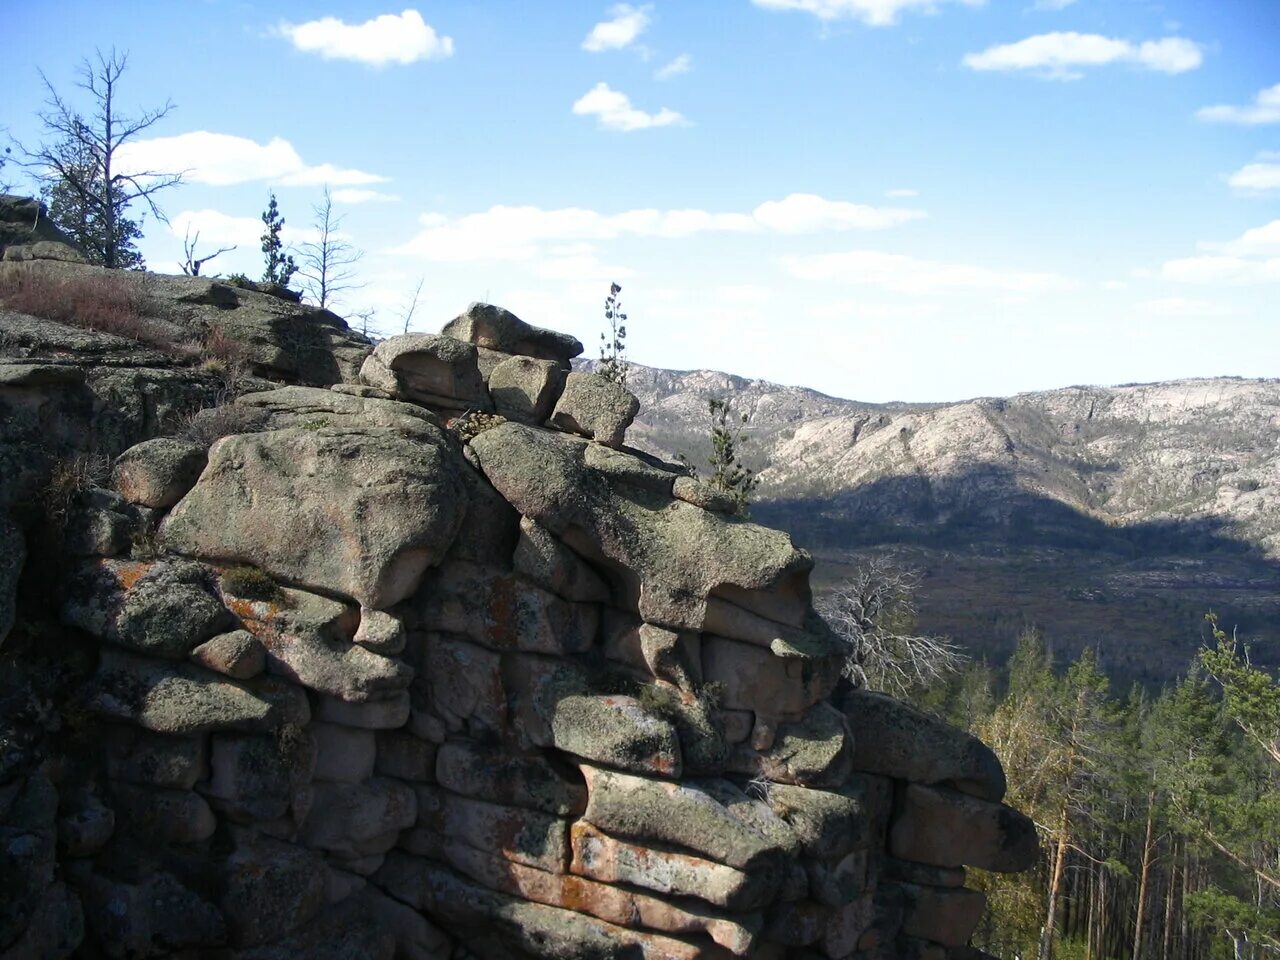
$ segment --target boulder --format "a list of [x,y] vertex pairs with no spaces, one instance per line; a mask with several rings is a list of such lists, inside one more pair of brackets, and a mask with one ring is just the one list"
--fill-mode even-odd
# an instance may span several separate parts
[[520,520],[520,534],[513,557],[515,570],[533,583],[568,601],[580,603],[608,603],[611,599],[611,590],[602,577],[577,555],[537,522],[523,516]]
[[298,839],[306,846],[347,857],[359,857],[374,853],[383,854],[395,844],[399,832],[414,825],[418,810],[414,790],[396,780],[375,777],[359,784],[323,782],[314,783],[312,805]]
[[225,921],[215,906],[184,885],[169,873],[159,872],[128,882],[95,874],[78,886],[84,901],[85,917],[92,942],[109,944],[112,957],[161,957],[184,953],[187,948],[204,949],[224,945],[227,934]]
[[646,712],[634,698],[618,695],[569,695],[556,700],[551,709],[550,726],[553,746],[571,755],[606,766],[652,775],[679,778],[682,771],[681,746],[674,727],[666,721]]
[[758,752],[742,745],[730,755],[730,770],[752,776],[762,776],[771,781],[820,788],[836,788],[846,781],[851,769],[850,757],[854,738],[848,731],[843,715],[825,702],[819,702],[809,709],[800,722],[779,724],[771,747]]
[[405,731],[383,731],[376,734],[376,757],[374,761],[374,769],[379,776],[393,777],[410,782],[434,783],[438,748],[436,743],[424,740]]
[[396,942],[394,932],[383,928],[379,918],[369,913],[359,898],[353,899],[321,912],[309,923],[287,936],[272,943],[242,949],[232,954],[230,960],[363,960],[391,960],[395,954]]
[[568,335],[530,325],[505,309],[489,304],[474,302],[463,313],[448,323],[442,330],[443,334],[495,351],[555,361],[567,369],[569,360],[584,352],[580,341]]
[[354,727],[373,730],[395,729],[404,726],[409,719],[411,711],[410,691],[398,691],[387,697],[357,703],[349,702],[332,697],[323,696],[317,697],[317,717],[322,720]]
[[528,424],[539,425],[548,419],[555,407],[565,383],[566,372],[558,361],[520,356],[514,356],[496,365],[488,375],[488,387],[496,412],[507,419]]
[[[257,423],[253,430],[237,430],[232,432],[251,432],[291,428],[316,429],[327,427],[359,430],[385,428],[407,436],[433,441],[437,437],[441,422],[437,416],[417,405],[380,396],[347,393],[355,384],[336,384],[330,389],[299,386],[289,386],[246,394],[236,400],[234,407],[256,417]],[[361,390],[373,392],[372,388],[362,386]]]
[[567,377],[564,387],[548,422],[558,429],[577,434],[615,448],[623,444],[625,433],[639,411],[639,400],[621,385],[595,373],[570,372]]
[[243,629],[237,629],[214,637],[191,650],[190,657],[193,662],[221,674],[237,679],[249,679],[258,675],[265,669],[266,657],[265,649],[253,634]]
[[200,736],[176,736],[160,734],[124,724],[109,724],[104,731],[104,753],[107,774],[111,779],[135,784],[182,789],[191,789],[198,780],[207,779],[208,773],[207,738]]
[[112,786],[112,804],[116,814],[118,827],[148,841],[163,844],[181,844],[198,843],[208,839],[216,829],[217,821],[207,802],[197,793],[187,790],[176,790],[117,783]]
[[435,777],[440,784],[456,794],[539,811],[557,816],[573,816],[583,813],[588,795],[585,786],[572,768],[551,764],[543,754],[515,755],[497,746],[485,746],[466,739],[443,743],[436,756]]
[[316,745],[308,728],[285,728],[275,735],[215,734],[211,739],[211,776],[208,783],[200,786],[202,792],[224,816],[236,822],[249,823],[277,820],[293,812],[301,813],[306,801],[302,794],[316,766]]
[[401,845],[410,852],[426,856],[439,851],[444,840],[464,843],[478,850],[533,867],[553,872],[564,872],[569,862],[568,827],[566,821],[538,811],[502,805],[458,795],[437,786],[417,785],[415,789],[418,800],[418,825]]
[[891,828],[888,848],[894,857],[942,867],[971,866],[999,872],[1020,872],[1032,866],[1040,853],[1035,824],[1027,817],[1011,808],[952,790],[909,784],[903,794]]
[[188,440],[163,437],[145,441],[129,448],[116,459],[113,470],[113,481],[116,488],[128,502],[152,508],[165,509],[177,503],[195,484],[207,461],[206,451],[202,445]]
[[114,491],[94,488],[81,494],[76,505],[68,510],[64,526],[62,548],[66,553],[78,556],[114,557],[128,549],[143,523],[138,511]]
[[702,630],[708,596],[737,585],[748,604],[757,601],[780,621],[802,626],[809,604],[808,574],[813,565],[809,555],[796,549],[785,534],[704,510],[622,481],[612,481],[603,473],[586,465],[583,442],[518,424],[505,423],[476,437],[470,442],[485,473],[496,489],[524,515],[539,523],[571,548],[617,577],[616,603],[637,611],[644,621],[673,629]]
[[962,888],[936,888],[904,883],[899,885],[905,894],[906,910],[902,926],[902,934],[923,939],[952,948],[965,946],[980,922],[987,901],[983,893]]
[[306,729],[316,743],[316,756],[313,776],[315,780],[349,783],[358,783],[372,777],[377,756],[377,740],[373,731],[319,721],[313,723]]
[[737,503],[731,495],[713,486],[709,483],[689,476],[681,476],[674,479],[672,493],[676,498],[707,510],[731,514],[737,512]]
[[500,656],[455,634],[429,633],[424,636],[420,648],[422,658],[420,668],[428,702],[434,712],[443,717],[453,730],[461,729],[465,720],[497,734],[507,726],[507,701]]
[[111,838],[115,827],[115,813],[91,789],[83,788],[70,794],[65,793],[59,799],[58,838],[59,848],[65,856],[76,858],[90,856],[102,849]]
[[492,410],[492,404],[477,364],[476,346],[453,337],[422,334],[406,334],[391,337],[378,344],[361,367],[360,378],[363,383],[385,390],[393,396],[425,405],[457,409]]
[[231,625],[231,616],[210,587],[208,571],[201,564],[172,559],[151,563],[108,560],[87,562],[77,569],[68,586],[61,611],[63,622],[123,647],[154,656],[176,659],[185,658],[193,649]]
[[705,633],[701,640],[702,674],[703,682],[721,684],[723,706],[735,709],[752,709],[759,716],[799,716],[832,693],[841,676],[842,662],[835,658],[810,659],[780,657],[761,647]]
[[999,802],[1004,795],[1006,784],[1004,772],[994,752],[974,736],[925,714],[902,702],[880,693],[850,688],[839,703],[852,729],[859,732],[853,756],[854,768],[924,784],[946,784],[983,799]]
[[312,920],[324,905],[327,879],[322,858],[313,851],[269,838],[245,829],[236,829],[235,834],[236,848],[226,861],[224,880],[225,887],[218,904],[226,920],[231,943],[236,946],[251,946],[277,940]]
[[458,474],[460,467],[442,431],[415,440],[386,429],[355,433],[323,428],[282,430],[223,438],[210,451],[209,464],[198,483],[165,520],[160,531],[166,547],[190,555],[251,563],[279,579],[310,589],[352,598],[362,606],[383,610],[412,593],[424,571],[444,556],[466,512],[466,493]]
[[357,896],[356,904],[359,910],[369,916],[381,930],[392,935],[395,941],[395,956],[404,960],[448,960],[453,954],[450,938],[417,911],[371,886],[366,886]]
[[73,955],[83,940],[85,931],[84,917],[80,898],[66,885],[59,882],[46,888],[30,917],[26,928],[18,939],[0,953],[0,960],[58,960]]
[[402,652],[405,645],[405,636],[404,627],[400,618],[386,612],[362,607],[358,627],[353,638],[354,643],[376,653],[388,656],[393,656]]

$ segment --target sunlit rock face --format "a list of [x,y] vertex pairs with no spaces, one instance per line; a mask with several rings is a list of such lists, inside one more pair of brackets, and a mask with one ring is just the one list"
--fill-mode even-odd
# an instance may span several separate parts
[[1037,856],[1034,827],[1002,802],[1005,777],[991,751],[970,736],[841,679],[844,649],[810,606],[810,558],[783,534],[733,516],[731,503],[669,464],[625,446],[635,398],[594,374],[563,374],[581,344],[480,303],[431,337],[391,338],[363,361],[360,384],[276,387],[237,399],[240,429],[201,449],[149,441],[119,457],[120,511],[130,535],[83,539],[55,604],[65,628],[88,652],[78,752],[53,765],[5,771],[0,787],[0,834],[17,854],[3,866],[0,957],[65,957],[80,946],[109,957],[225,956],[231,958],[802,958],[977,957],[966,945],[983,911],[983,895],[964,888],[965,865],[1019,872]]

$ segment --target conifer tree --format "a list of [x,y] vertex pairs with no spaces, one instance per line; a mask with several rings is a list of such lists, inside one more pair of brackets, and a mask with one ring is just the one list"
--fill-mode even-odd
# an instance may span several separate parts
[[597,372],[608,380],[626,386],[629,364],[626,358],[627,314],[623,312],[620,297],[621,286],[616,283],[611,283],[610,292],[606,299],[604,308],[606,321],[609,327],[608,333],[601,332],[601,357]]
[[261,238],[261,248],[265,258],[265,266],[262,280],[266,283],[272,283],[287,287],[297,269],[294,258],[286,251],[280,235],[286,222],[279,211],[276,196],[272,190],[268,206],[261,218],[264,224],[264,232]]

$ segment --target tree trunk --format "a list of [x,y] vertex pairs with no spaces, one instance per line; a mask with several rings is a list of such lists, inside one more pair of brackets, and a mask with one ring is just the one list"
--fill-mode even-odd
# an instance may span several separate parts
[[1140,877],[1135,914],[1132,960],[1142,960],[1143,953],[1142,942],[1144,919],[1146,908],[1148,883],[1152,859],[1155,803],[1155,794],[1152,790],[1148,796],[1148,810],[1142,855]]
[[1057,908],[1065,865],[1068,841],[1069,816],[1065,802],[1059,828],[1047,901],[1045,920],[1042,930],[1037,960],[1052,960]]

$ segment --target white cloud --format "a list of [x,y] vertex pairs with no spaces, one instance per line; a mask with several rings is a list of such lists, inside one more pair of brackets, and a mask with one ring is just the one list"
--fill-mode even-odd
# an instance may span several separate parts
[[[242,248],[258,246],[264,228],[260,218],[232,216],[213,209],[198,210],[185,210],[170,219],[169,230],[172,235],[179,238],[199,234],[202,245],[221,245],[232,244]],[[281,232],[281,239],[287,245],[294,245],[319,239],[311,228],[296,228],[287,222]]]
[[1228,177],[1228,184],[1236,189],[1256,191],[1275,190],[1280,190],[1280,163],[1257,162],[1246,165]]
[[688,121],[679,113],[664,107],[655,114],[647,113],[632,106],[629,96],[611,89],[605,82],[601,82],[573,104],[572,110],[575,115],[596,116],[601,127],[625,132],[676,125],[688,125]]
[[141,140],[123,145],[116,155],[122,170],[186,171],[186,181],[223,186],[255,181],[271,181],[280,185],[297,186],[328,184],[335,186],[361,185],[382,182],[387,178],[354,169],[339,168],[331,164],[307,165],[287,139],[276,137],[264,145],[243,137],[204,131],[197,131],[175,136]]
[[1220,317],[1233,315],[1236,311],[1227,305],[1210,301],[1178,297],[1167,297],[1139,302],[1134,306],[1138,312],[1149,317],[1165,319],[1175,319],[1209,317]]
[[654,77],[658,80],[666,80],[691,71],[691,57],[687,54],[681,54],[655,72]]
[[[426,229],[394,251],[444,262],[530,260],[540,255],[546,245],[582,244],[625,237],[682,238],[702,233],[789,234],[881,229],[921,218],[924,211],[890,207],[881,208],[825,199],[811,194],[793,194],[781,200],[764,202],[750,212],[714,212],[697,209],[635,209],[609,215],[585,208],[546,209],[530,206],[495,206],[486,211],[453,218],[435,212],[422,215],[419,222]],[[572,249],[547,251],[553,255],[576,255],[590,250]]]
[[1134,43],[1101,35],[1072,32],[1053,32],[1029,37],[1014,43],[993,46],[981,52],[964,55],[962,63],[971,69],[982,71],[1032,70],[1047,78],[1065,80],[1081,78],[1078,68],[1123,63],[1158,72],[1176,74],[1197,68],[1203,59],[1199,46],[1192,41],[1176,37]]
[[1244,106],[1228,105],[1216,105],[1200,109],[1195,116],[1202,121],[1231,123],[1242,125],[1260,125],[1280,123],[1280,83],[1262,90],[1256,96],[1253,104]]
[[1247,284],[1280,281],[1280,258],[1265,260],[1254,260],[1231,256],[1205,255],[1168,261],[1162,266],[1161,273],[1162,278],[1175,282],[1197,284]]
[[929,295],[968,291],[991,291],[1010,294],[1031,294],[1067,289],[1072,284],[1063,277],[1047,273],[1001,270],[975,265],[941,262],[870,250],[853,250],[839,253],[782,257],[782,265],[794,276],[802,280],[875,286],[898,293]]
[[939,6],[945,3],[958,3],[972,7],[981,6],[986,0],[753,0],[754,4],[765,9],[807,12],[824,21],[847,19],[859,20],[870,26],[887,26],[895,24],[901,11],[935,12]]
[[1260,227],[1250,229],[1234,240],[1221,245],[1221,251],[1231,256],[1246,257],[1267,256],[1280,257],[1280,218]]
[[636,7],[623,3],[614,6],[610,11],[612,19],[597,23],[581,44],[582,49],[592,52],[601,52],[614,49],[622,49],[633,43],[647,28],[650,22],[651,5]]
[[335,202],[346,204],[352,204],[390,202],[398,201],[401,196],[375,190],[354,188],[332,190],[332,197]]
[[886,191],[886,196],[890,198],[913,198],[919,196],[919,190],[911,188],[896,188]]
[[453,52],[453,39],[438,35],[417,10],[407,9],[400,14],[384,14],[359,24],[349,24],[332,16],[299,24],[280,23],[278,29],[299,51],[319,54],[326,59],[349,60],[375,66],[412,63],[419,60],[450,57]]

